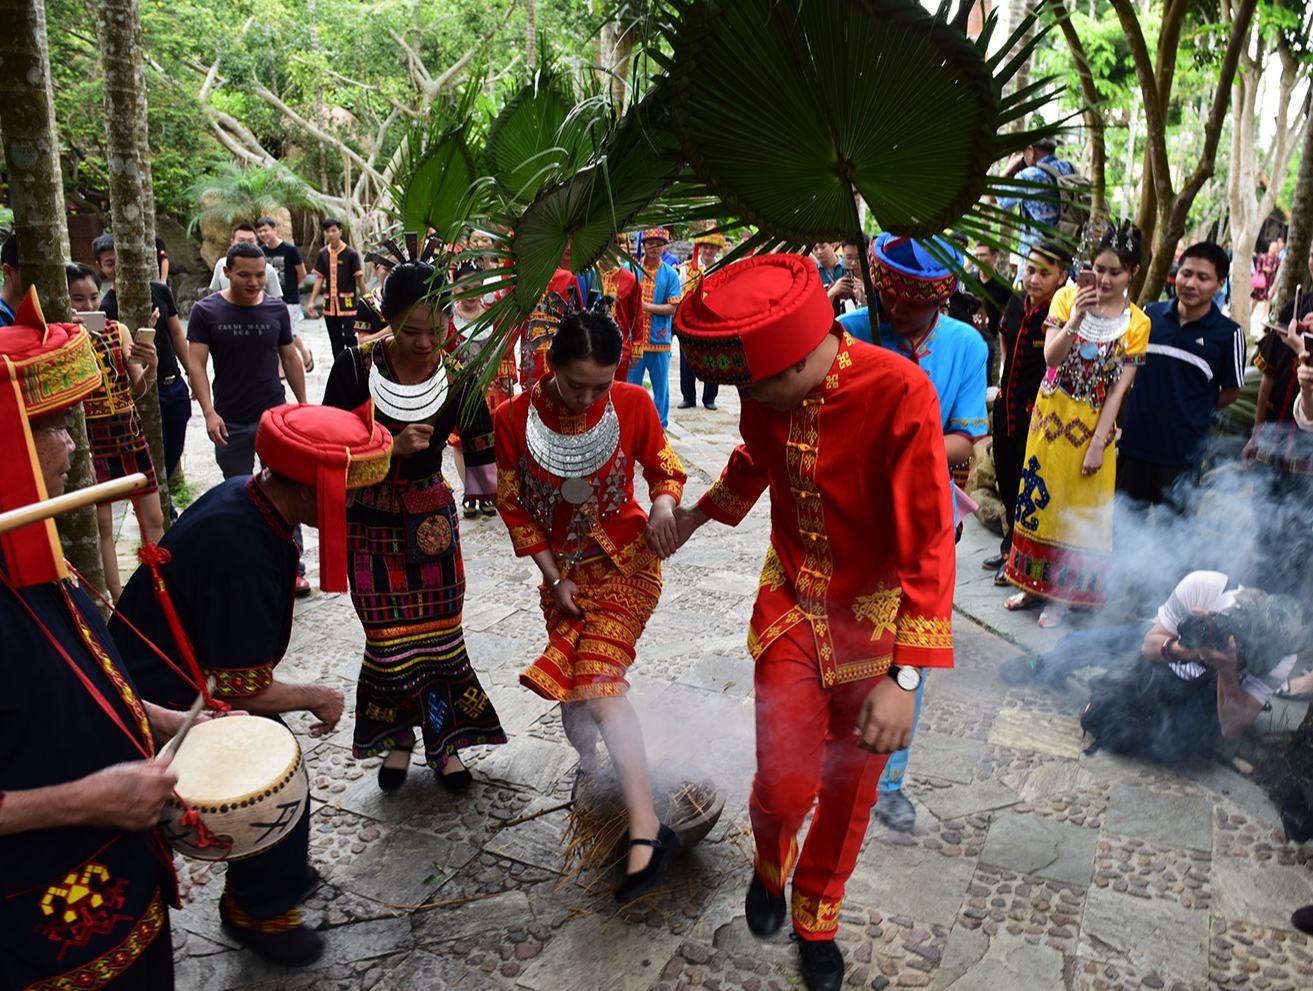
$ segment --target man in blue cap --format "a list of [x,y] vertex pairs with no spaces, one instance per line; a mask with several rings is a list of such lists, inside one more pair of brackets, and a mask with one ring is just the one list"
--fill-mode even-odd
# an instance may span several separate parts
[[[988,346],[974,327],[940,312],[957,285],[957,277],[938,259],[956,255],[956,248],[941,237],[933,240],[934,253],[925,242],[883,233],[871,243],[870,259],[877,304],[874,319],[866,306],[839,317],[839,322],[853,337],[894,350],[918,364],[929,375],[938,396],[948,464],[945,469],[964,475],[972,460],[975,442],[988,434],[986,403]],[[915,824],[915,809],[902,791],[909,752],[906,748],[891,755],[879,783],[879,795],[874,814],[892,830],[909,832]],[[917,690],[916,720],[920,715],[924,678]]]

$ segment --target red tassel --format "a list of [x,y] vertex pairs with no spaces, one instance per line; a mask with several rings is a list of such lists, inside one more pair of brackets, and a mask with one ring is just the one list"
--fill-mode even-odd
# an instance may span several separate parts
[[184,804],[184,812],[179,821],[181,826],[193,830],[195,837],[192,845],[200,849],[206,849],[210,847],[221,847],[229,850],[233,844],[230,839],[220,839],[213,834],[201,819],[198,812],[194,808],[188,807]]

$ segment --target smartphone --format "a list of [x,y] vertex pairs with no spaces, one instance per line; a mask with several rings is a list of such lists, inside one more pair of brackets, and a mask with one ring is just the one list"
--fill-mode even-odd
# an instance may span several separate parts
[[103,311],[88,311],[80,314],[83,325],[91,332],[99,334],[105,330],[107,318]]
[[156,328],[144,327],[136,330],[133,336],[135,343],[153,343],[156,333]]
[[1083,289],[1093,287],[1095,283],[1095,275],[1092,269],[1088,268],[1082,268],[1078,275],[1077,282],[1078,288]]
[[1313,334],[1307,333],[1302,334],[1304,348],[1303,359],[1303,363],[1307,365],[1313,365]]

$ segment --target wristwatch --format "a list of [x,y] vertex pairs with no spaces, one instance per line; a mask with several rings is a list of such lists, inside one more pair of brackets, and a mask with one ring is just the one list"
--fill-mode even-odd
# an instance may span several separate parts
[[887,675],[902,689],[909,692],[915,692],[919,687],[922,680],[922,673],[918,667],[892,665],[888,670]]

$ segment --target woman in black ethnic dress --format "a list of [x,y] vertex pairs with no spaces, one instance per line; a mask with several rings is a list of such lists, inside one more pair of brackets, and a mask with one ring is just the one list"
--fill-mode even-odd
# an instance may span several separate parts
[[445,345],[450,330],[445,298],[432,266],[414,260],[396,267],[385,284],[380,309],[393,334],[345,350],[333,363],[323,403],[351,410],[373,398],[376,418],[395,435],[390,476],[378,485],[356,491],[347,511],[349,572],[353,603],[364,627],[366,642],[357,692],[353,753],[357,758],[384,755],[378,785],[390,791],[403,783],[419,726],[427,762],[447,790],[463,790],[472,780],[457,751],[470,745],[504,743],[506,738],[494,708],[470,664],[461,626],[465,584],[455,500],[441,470],[445,441],[454,428],[460,434],[468,470],[486,475],[489,492],[496,486],[491,418],[484,403],[466,403],[467,387],[452,391]]

